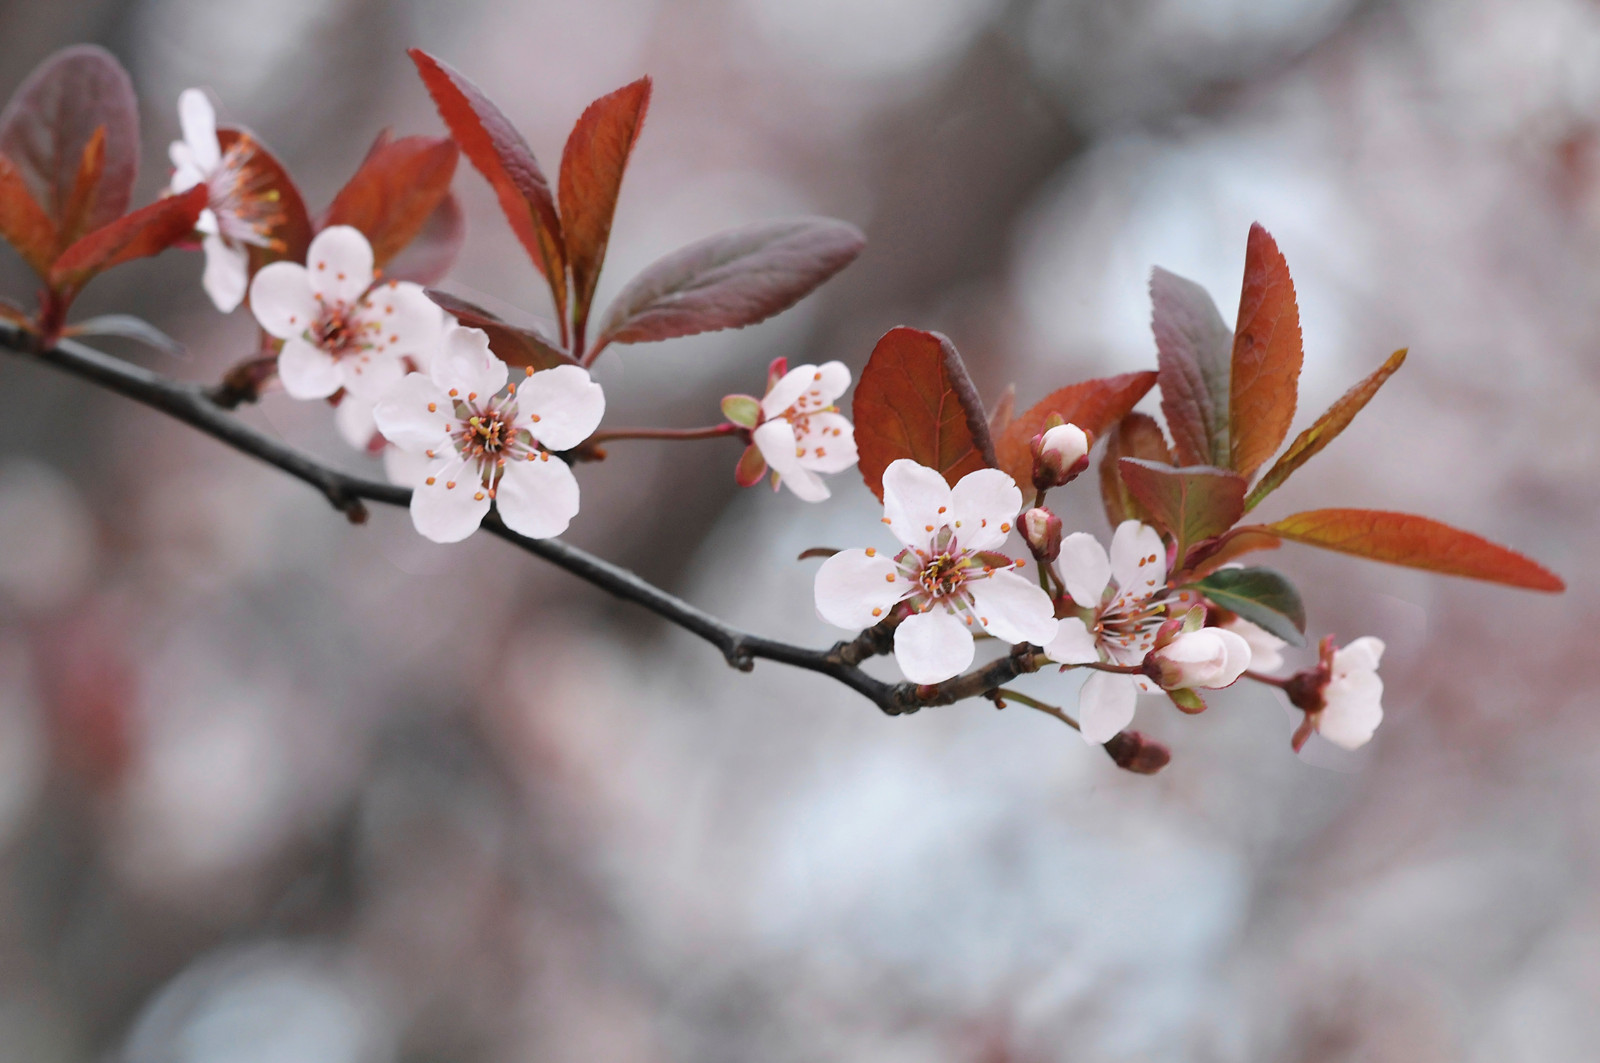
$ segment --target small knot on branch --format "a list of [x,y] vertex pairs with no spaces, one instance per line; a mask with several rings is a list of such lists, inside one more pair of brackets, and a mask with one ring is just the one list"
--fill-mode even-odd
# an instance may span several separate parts
[[266,384],[277,372],[277,354],[267,354],[251,357],[237,364],[227,371],[219,385],[206,391],[206,398],[221,409],[233,410],[244,404],[258,402]]

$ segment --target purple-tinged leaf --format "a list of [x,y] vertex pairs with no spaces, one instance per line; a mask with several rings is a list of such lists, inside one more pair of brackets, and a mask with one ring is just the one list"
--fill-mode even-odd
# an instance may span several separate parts
[[1166,532],[1176,545],[1172,572],[1183,572],[1190,549],[1198,543],[1220,536],[1230,529],[1242,514],[1246,483],[1242,477],[1229,470],[1208,466],[1171,467],[1149,460],[1124,457],[1118,463],[1123,479],[1128,489],[1156,526]]
[[448,194],[439,203],[410,244],[391,260],[385,272],[390,279],[413,282],[427,286],[437,283],[449,272],[458,257],[465,238],[465,218],[455,194]]
[[1100,463],[1099,476],[1103,504],[1110,524],[1114,528],[1125,520],[1134,519],[1148,524],[1150,517],[1129,491],[1123,479],[1118,461],[1124,457],[1138,458],[1166,465],[1172,465],[1172,457],[1159,425],[1154,419],[1143,413],[1129,413],[1106,434],[1106,446]]
[[1196,283],[1157,267],[1151,274],[1152,326],[1157,346],[1161,406],[1171,432],[1177,460],[1184,465],[1227,465],[1229,460],[1228,414],[1233,337],[1208,293]]
[[481,329],[488,335],[490,348],[501,360],[514,367],[540,369],[575,363],[554,340],[538,329],[510,324],[488,310],[456,295],[435,289],[427,289],[426,293],[433,302],[455,318],[463,326]]

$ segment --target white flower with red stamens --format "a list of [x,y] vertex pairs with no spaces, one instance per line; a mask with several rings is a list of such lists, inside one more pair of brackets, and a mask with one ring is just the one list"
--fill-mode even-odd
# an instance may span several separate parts
[[579,510],[579,485],[566,463],[550,453],[574,448],[596,429],[605,410],[602,388],[580,367],[569,365],[536,372],[528,370],[525,380],[508,385],[508,367],[490,351],[486,334],[479,329],[452,326],[429,374],[412,373],[396,384],[374,409],[377,427],[389,441],[404,450],[422,455],[430,461],[413,493],[410,510],[416,530],[438,543],[460,541],[477,529],[493,502],[506,526],[532,539],[560,535]]
[[[1064,538],[1055,568],[1080,615],[1061,620],[1057,637],[1043,649],[1049,658],[1063,664],[1105,663],[1126,666],[1141,666],[1166,616],[1166,550],[1156,529],[1133,520],[1122,522],[1114,532],[1109,554],[1091,534],[1078,532]],[[1080,693],[1080,734],[1092,744],[1103,744],[1131,722],[1139,693],[1156,693],[1160,688],[1146,676],[1096,671],[1087,678]]]
[[[752,444],[774,475],[774,487],[785,485],[804,501],[822,501],[831,495],[820,475],[839,472],[856,463],[857,453],[852,423],[838,412],[835,402],[850,387],[851,373],[840,361],[830,361],[819,366],[808,364],[795,367],[774,382],[759,404],[759,424],[752,424]],[[764,470],[747,455],[741,463],[741,482],[751,484],[758,480]]]
[[1342,748],[1353,750],[1366,745],[1385,716],[1381,704],[1383,684],[1376,671],[1386,646],[1381,640],[1370,636],[1358,638],[1335,651],[1331,635],[1321,644],[1318,667],[1291,678],[1286,689],[1292,702],[1306,712],[1306,718],[1291,740],[1297,752],[1313,731]]
[[903,458],[890,464],[883,474],[884,522],[905,547],[892,559],[871,548],[840,551],[823,563],[815,579],[816,608],[824,621],[856,631],[879,623],[897,604],[906,603],[910,612],[895,630],[894,655],[904,675],[916,684],[936,683],[960,674],[974,660],[973,636],[983,632],[1008,643],[1048,644],[1055,635],[1057,624],[1050,595],[1012,569],[1026,564],[994,551],[1006,541],[1023,499],[1013,479],[996,469],[978,470],[962,478],[953,490],[938,472]]
[[263,329],[285,342],[278,358],[278,374],[287,394],[300,399],[324,399],[342,388],[355,395],[375,401],[410,370],[429,365],[441,341],[446,317],[416,283],[391,281],[375,285],[373,248],[353,226],[331,226],[317,235],[309,246],[306,265],[284,262],[272,263],[259,270],[250,287],[251,307]]
[[243,299],[249,284],[249,247],[282,248],[272,233],[283,223],[283,212],[262,171],[254,165],[260,152],[252,137],[242,133],[226,153],[221,151],[213,106],[201,89],[186,89],[179,96],[179,116],[183,139],[170,143],[169,154],[174,170],[168,192],[181,193],[202,183],[207,186],[210,201],[197,220],[206,262],[201,284],[219,311],[232,312]]

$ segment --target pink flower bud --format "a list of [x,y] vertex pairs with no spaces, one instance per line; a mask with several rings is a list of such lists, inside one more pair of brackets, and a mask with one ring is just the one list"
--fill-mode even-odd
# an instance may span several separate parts
[[1167,746],[1148,738],[1139,731],[1121,731],[1104,743],[1104,748],[1118,766],[1128,771],[1140,774],[1154,774],[1170,763],[1171,753]]
[[1249,666],[1251,654],[1249,644],[1238,634],[1216,627],[1210,627],[1178,635],[1162,648],[1150,652],[1145,658],[1144,667],[1147,675],[1168,690],[1194,688],[1223,688],[1235,682]]
[[1034,457],[1033,480],[1036,489],[1042,491],[1068,483],[1087,468],[1090,443],[1085,431],[1070,423],[1053,426],[1030,440],[1030,448]]
[[1021,517],[1019,523],[1024,538],[1034,556],[1044,563],[1051,563],[1059,556],[1062,539],[1062,523],[1058,517],[1042,506],[1028,509]]

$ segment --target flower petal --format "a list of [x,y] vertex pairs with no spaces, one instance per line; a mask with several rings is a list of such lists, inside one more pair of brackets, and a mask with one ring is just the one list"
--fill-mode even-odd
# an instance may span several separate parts
[[1126,728],[1133,720],[1137,703],[1138,687],[1131,676],[1096,671],[1085,680],[1079,696],[1079,720],[1082,738],[1090,744],[1101,745]]
[[249,287],[249,255],[244,248],[231,245],[218,235],[207,235],[202,241],[205,257],[202,285],[218,311],[228,313],[239,307]]
[[412,372],[388,390],[375,406],[373,414],[377,427],[390,442],[405,450],[416,452],[449,447],[448,428],[451,422],[451,407],[449,399],[427,375]]
[[415,487],[409,508],[415,529],[425,537],[436,542],[447,543],[461,541],[476,531],[490,507],[490,500],[482,485],[458,457],[452,455],[430,464],[422,482]]
[[1282,650],[1288,643],[1243,617],[1236,616],[1221,627],[1241,636],[1247,643],[1251,652],[1250,668],[1258,672],[1267,673],[1277,670],[1283,663]]
[[168,155],[174,171],[167,190],[175,194],[185,191],[205,181],[206,175],[195,162],[193,150],[181,140],[169,143]]
[[761,408],[764,418],[777,418],[797,402],[802,396],[818,371],[815,365],[808,364],[798,366],[788,372],[772,387],[761,401]]
[[858,631],[877,624],[911,589],[911,584],[899,577],[892,559],[875,551],[848,549],[829,557],[818,570],[813,584],[817,614],[826,622],[845,629]]
[[964,548],[972,550],[989,550],[1004,542],[1022,506],[1022,493],[1009,475],[997,469],[981,469],[963,476],[951,492],[954,523],[959,541]]
[[335,408],[335,424],[342,438],[353,447],[366,452],[378,431],[374,417],[374,407],[372,402],[347,393]]
[[975,603],[975,611],[984,630],[992,636],[1008,643],[1031,643],[1040,647],[1050,643],[1057,634],[1058,626],[1051,597],[1035,583],[1013,572],[998,569],[988,577],[967,584]]
[[439,354],[429,372],[433,380],[446,394],[455,391],[461,397],[474,396],[485,398],[495,395],[504,388],[507,378],[507,366],[490,350],[487,334],[480,329],[456,326],[447,331]]
[[834,360],[818,365],[812,390],[817,392],[818,403],[823,406],[831,405],[847,391],[851,382],[851,371],[840,361]]
[[1069,594],[1078,606],[1089,609],[1098,609],[1111,575],[1111,565],[1105,549],[1092,534],[1076,532],[1064,538],[1055,566]]
[[1117,581],[1119,595],[1126,594],[1143,599],[1166,583],[1166,550],[1158,532],[1154,528],[1136,521],[1129,520],[1121,523],[1114,532],[1109,557],[1111,574]]
[[1376,672],[1386,645],[1377,637],[1364,636],[1335,651],[1331,664],[1332,674],[1336,677],[1360,671]]
[[1095,638],[1081,619],[1073,617],[1060,620],[1056,635],[1051,641],[1043,646],[1044,653],[1053,661],[1063,664],[1079,664],[1096,663],[1101,659]]
[[216,129],[215,111],[209,99],[201,89],[189,88],[181,92],[178,101],[179,120],[184,142],[188,146],[190,158],[198,169],[208,174],[217,167],[222,157]]
[[605,400],[602,387],[592,379],[587,371],[577,366],[564,365],[536,372],[522,381],[517,390],[518,409],[525,419],[522,423],[546,448],[557,451],[568,450],[582,442],[597,428],[604,414]]
[[436,459],[429,459],[422,451],[409,451],[390,445],[383,449],[383,464],[386,478],[393,484],[414,489],[422,483]]
[[812,415],[805,419],[805,432],[796,434],[795,449],[806,451],[799,461],[803,467],[819,473],[836,473],[848,468],[856,463],[858,456],[853,427],[847,419],[838,413],[821,413]]
[[399,357],[368,350],[345,355],[339,362],[344,386],[351,392],[372,401],[379,399],[408,374]]
[[307,252],[306,263],[312,291],[328,304],[354,304],[372,283],[374,257],[371,245],[360,231],[351,226],[335,225],[323,230],[312,240]]
[[311,289],[308,273],[304,267],[295,263],[278,262],[267,265],[257,272],[249,288],[251,309],[261,327],[274,337],[285,340],[302,336],[315,324],[320,312]]
[[793,427],[786,419],[766,421],[752,433],[752,440],[781,483],[786,485],[802,500],[813,502],[825,500],[831,492],[818,476],[801,465]]
[[291,338],[286,341],[278,357],[277,368],[279,378],[285,390],[291,397],[299,399],[319,399],[329,397],[342,386],[344,375],[334,358],[326,352],[299,338]]
[[918,684],[938,683],[958,675],[969,666],[975,655],[973,640],[966,624],[948,611],[937,608],[932,611],[911,616],[902,622],[895,631],[894,654],[898,665],[907,679]]
[[540,454],[534,461],[522,460],[509,463],[497,487],[495,504],[506,526],[522,535],[537,539],[554,537],[565,531],[580,508],[580,491],[578,481],[565,462]]
[[372,290],[361,300],[359,318],[371,331],[375,351],[399,357],[410,357],[421,370],[430,367],[443,341],[445,329],[445,314],[426,294],[422,287],[413,283],[391,281]]
[[805,467],[798,467],[785,474],[774,472],[776,484],[787,487],[801,500],[809,502],[818,502],[826,500],[832,493],[820,476]]
[[1375,672],[1360,673],[1359,682],[1347,682],[1348,686],[1330,683],[1326,692],[1327,704],[1318,716],[1316,727],[1319,734],[1340,747],[1353,750],[1365,745],[1372,737],[1384,717],[1381,701],[1383,685]]
[[942,475],[909,459],[899,459],[889,464],[882,477],[886,524],[905,546],[926,547],[935,531],[951,521],[952,491]]

